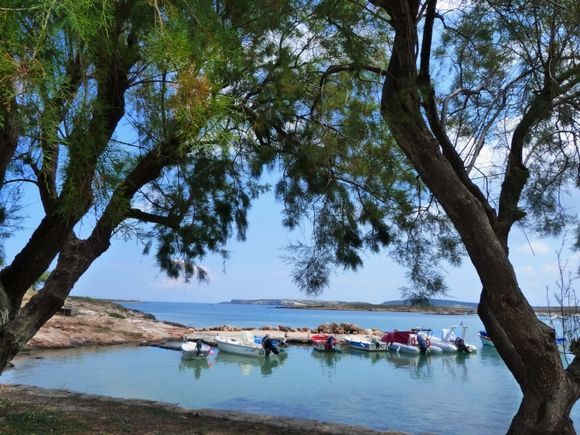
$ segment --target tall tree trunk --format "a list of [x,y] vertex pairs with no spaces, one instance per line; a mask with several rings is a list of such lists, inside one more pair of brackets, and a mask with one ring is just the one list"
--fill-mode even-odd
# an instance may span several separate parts
[[523,397],[520,408],[509,429],[510,433],[560,434],[575,433],[569,414],[580,393],[580,385],[574,370],[564,370],[556,345],[554,332],[538,319],[519,287],[501,231],[496,231],[496,217],[490,214],[490,209],[467,182],[449,156],[453,151],[432,134],[421,112],[421,91],[425,85],[417,75],[416,50],[418,43],[416,18],[420,2],[408,0],[393,2],[381,2],[388,12],[395,30],[395,40],[382,95],[382,113],[398,144],[410,160],[422,179],[445,210],[458,232],[476,269],[483,286],[479,314],[503,359],[522,389]]
[[101,239],[99,243],[92,243],[88,240],[80,240],[71,235],[68,239],[60,253],[57,265],[46,281],[43,289],[33,296],[27,304],[20,310],[16,316],[7,323],[0,327],[0,374],[8,363],[18,352],[36,333],[63,305],[66,299],[76,282],[98,256],[108,248],[110,237]]

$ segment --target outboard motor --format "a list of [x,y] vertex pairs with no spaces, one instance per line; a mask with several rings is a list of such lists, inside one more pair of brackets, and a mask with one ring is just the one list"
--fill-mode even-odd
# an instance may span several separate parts
[[268,357],[270,353],[271,352],[272,352],[276,355],[280,354],[279,353],[279,350],[277,346],[275,341],[268,335],[266,335],[263,340],[262,342],[262,346],[265,350],[266,354],[266,357]]
[[457,337],[454,343],[457,348],[459,352],[471,353],[470,349],[466,346],[464,341],[461,337]]
[[421,352],[422,353],[426,353],[428,349],[428,346],[424,336],[418,334],[417,337],[417,343]]

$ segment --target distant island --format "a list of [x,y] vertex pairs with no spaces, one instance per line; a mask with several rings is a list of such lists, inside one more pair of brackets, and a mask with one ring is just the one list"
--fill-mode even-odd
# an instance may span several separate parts
[[[278,308],[297,309],[347,310],[356,311],[374,311],[397,312],[418,312],[434,314],[477,314],[478,303],[474,302],[457,301],[446,299],[429,299],[429,305],[418,306],[414,306],[405,300],[392,300],[377,304],[365,302],[341,301],[330,301],[306,299],[233,299],[228,302],[220,302],[223,304],[270,305]],[[562,315],[562,307],[535,306],[534,309],[538,315]],[[563,311],[567,314],[580,314],[580,309],[575,307],[565,307]]]
[[366,302],[340,301],[329,301],[305,299],[233,299],[228,302],[222,302],[222,304],[268,305],[280,308],[301,309],[351,310],[362,311],[392,311],[415,312],[429,312],[441,314],[474,314],[477,309],[477,303],[438,299],[429,299],[429,305],[423,306],[414,306],[403,300],[398,300],[388,301],[378,304],[374,304]]

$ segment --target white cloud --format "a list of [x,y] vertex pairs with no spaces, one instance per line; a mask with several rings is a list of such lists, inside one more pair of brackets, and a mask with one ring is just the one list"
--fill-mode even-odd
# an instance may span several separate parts
[[460,0],[442,0],[437,3],[437,9],[440,11],[447,11],[451,10],[456,9],[460,6],[461,2]]
[[529,277],[534,277],[537,275],[535,270],[532,266],[528,265],[524,265],[517,268],[517,274],[520,275],[520,274]]
[[183,290],[187,289],[191,287],[191,282],[188,283],[181,279],[175,279],[167,277],[155,281],[155,287],[162,289],[174,289]]
[[539,239],[535,239],[528,242],[520,244],[516,249],[517,252],[522,253],[535,255],[551,253],[552,251],[548,244],[543,241]]
[[559,272],[557,265],[553,264],[549,264],[547,263],[543,265],[541,269],[542,273],[552,275],[557,275]]

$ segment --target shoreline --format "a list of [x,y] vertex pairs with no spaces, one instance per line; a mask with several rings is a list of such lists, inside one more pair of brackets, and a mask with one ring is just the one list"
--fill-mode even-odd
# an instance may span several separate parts
[[347,433],[353,435],[404,435],[403,431],[377,431],[366,427],[278,416],[209,409],[188,409],[169,403],[137,399],[123,399],[64,390],[5,384],[0,384],[0,406],[4,412],[0,420],[0,433],[45,433],[49,432],[68,433],[190,433],[264,435],[275,433],[290,435],[339,435]]

